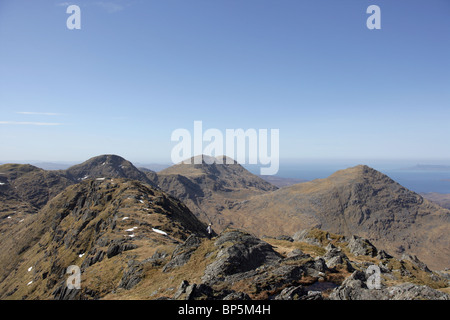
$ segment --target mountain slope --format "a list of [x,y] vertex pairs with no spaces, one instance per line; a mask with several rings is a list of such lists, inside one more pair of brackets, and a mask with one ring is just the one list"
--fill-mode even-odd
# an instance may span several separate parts
[[[275,186],[248,171],[236,162],[228,160],[232,164],[226,164],[226,158],[222,157],[223,164],[216,163],[217,159],[202,155],[200,164],[188,164],[181,163],[170,167],[157,173],[157,183],[160,188],[165,191],[184,202],[202,221],[214,223],[214,227],[218,232],[234,221],[223,216],[221,212],[226,209],[232,207],[237,202],[243,201],[254,195],[266,193],[278,189]],[[194,163],[195,157],[191,159],[191,163]]]
[[296,230],[309,228],[315,226],[328,231],[349,236],[355,234],[369,239],[377,245],[395,254],[408,253],[415,254],[432,267],[440,269],[450,266],[450,211],[429,202],[417,194],[406,189],[385,175],[366,166],[359,166],[336,172],[328,178],[311,181],[284,188],[268,194],[256,196],[227,210],[223,211],[223,215],[233,220],[235,224],[260,235],[273,235],[291,233]]
[[69,187],[49,202],[40,212],[21,224],[15,225],[9,234],[0,235],[2,246],[0,254],[0,298],[19,299],[48,298],[65,298],[65,270],[71,265],[79,266],[90,289],[82,293],[92,298],[97,298],[117,288],[124,269],[131,258],[122,252],[129,252],[133,255],[151,257],[159,250],[169,251],[194,233],[204,237],[206,227],[183,204],[161,191],[152,188],[137,181],[118,179],[102,181],[89,180]]
[[14,164],[6,164],[0,166],[0,232],[3,233],[8,231],[14,224],[23,222],[27,218],[29,214],[34,214],[52,198],[62,191],[64,188],[73,183],[64,174],[54,171],[47,171],[30,165]]

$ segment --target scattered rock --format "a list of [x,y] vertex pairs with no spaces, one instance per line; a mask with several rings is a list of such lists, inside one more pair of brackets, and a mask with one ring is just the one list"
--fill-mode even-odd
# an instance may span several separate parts
[[321,246],[321,244],[319,240],[315,238],[310,236],[310,229],[305,229],[307,230],[303,230],[299,231],[293,235],[292,240],[298,242],[303,242],[314,245],[319,246]]
[[287,235],[282,235],[275,237],[276,240],[280,240],[292,242],[295,240],[293,238]]
[[131,259],[128,263],[127,268],[124,272],[122,278],[119,283],[119,288],[123,288],[127,290],[131,289],[132,288],[138,284],[142,279],[143,268],[143,264],[139,262],[132,260]]
[[374,257],[377,255],[377,251],[376,247],[371,244],[369,240],[353,235],[350,239],[348,246],[350,252],[356,256],[361,255]]
[[268,264],[275,261],[279,261],[281,257],[269,244],[249,234],[239,231],[230,231],[220,235],[215,242],[215,246],[221,248],[217,255],[216,260],[207,266],[202,280],[206,283],[212,283],[230,275],[244,272],[255,269],[264,264]]
[[284,289],[280,292],[280,294],[275,297],[275,300],[300,300],[300,298],[308,294],[307,290],[302,286],[298,286],[290,286]]
[[187,263],[193,253],[198,247],[201,243],[201,239],[194,235],[190,235],[183,244],[178,245],[174,251],[170,260],[163,268],[163,272],[167,272],[172,269],[183,265]]
[[223,300],[251,300],[251,299],[246,293],[240,292],[232,292],[224,297]]
[[132,250],[137,248],[137,245],[130,243],[129,243],[122,241],[118,240],[120,241],[114,241],[108,248],[106,254],[108,258],[111,258],[125,251]]
[[417,256],[413,255],[403,254],[401,259],[412,263],[421,270],[427,272],[427,273],[431,273],[432,271],[428,268],[426,264],[419,260]]
[[343,253],[341,249],[337,248],[334,246],[327,246],[328,250],[324,257],[323,257],[328,268],[332,269],[340,265],[344,266],[347,270],[347,271],[351,272],[355,270],[354,269],[350,262],[349,258]]
[[366,284],[366,275],[360,271],[355,271],[352,275],[343,282],[342,285],[335,289],[333,291],[330,295],[330,299],[335,300],[450,300],[450,296],[445,293],[424,285],[417,285],[409,283],[405,283],[398,285],[389,287],[382,289],[369,289]]

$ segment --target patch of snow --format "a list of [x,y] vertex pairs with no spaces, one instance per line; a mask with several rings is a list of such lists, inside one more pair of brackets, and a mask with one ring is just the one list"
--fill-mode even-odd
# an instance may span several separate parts
[[128,217],[123,217],[122,220],[126,220],[130,218]]
[[84,253],[80,254],[79,255],[80,259],[81,258],[86,254]]
[[153,231],[159,234],[166,235],[167,235],[167,233],[161,230],[154,228],[152,228]]
[[8,216],[7,219],[11,219],[11,216]]
[[127,229],[124,231],[132,232],[139,227],[132,227],[134,228]]
[[0,185],[5,185],[5,183],[0,183]]
[[136,236],[133,234],[132,234],[128,236],[132,238]]
[[34,281],[30,281],[27,285],[28,286],[32,284],[33,282]]
[[34,267],[29,267],[28,270],[29,273],[33,268]]
[[144,203],[144,201],[143,200],[139,200],[140,203]]
[[103,181],[106,179],[104,178],[96,178],[97,181]]
[[88,178],[90,176],[87,175],[82,178],[80,179],[83,180],[84,180]]
[[24,221],[24,219],[21,219],[19,222],[19,223]]

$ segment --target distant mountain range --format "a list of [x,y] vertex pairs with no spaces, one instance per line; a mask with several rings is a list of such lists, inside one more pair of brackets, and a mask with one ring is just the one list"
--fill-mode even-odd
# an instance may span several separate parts
[[[403,187],[385,175],[367,166],[358,166],[339,171],[327,178],[293,184],[287,183],[281,188],[248,171],[235,161],[230,164],[219,164],[204,155],[195,166],[181,163],[157,172],[137,167],[120,156],[102,155],[65,169],[48,171],[25,163],[0,165],[0,298],[18,299],[51,298],[64,299],[133,298],[240,299],[345,298],[370,296],[364,285],[356,291],[354,284],[345,281],[365,281],[359,272],[365,271],[368,261],[382,265],[389,286],[411,280],[417,284],[425,284],[442,291],[426,291],[417,287],[395,287],[399,295],[415,292],[415,298],[443,298],[442,290],[448,285],[445,273],[433,273],[428,269],[441,270],[450,267],[450,211]],[[83,276],[83,291],[69,291],[65,285],[65,268],[70,265],[80,265]],[[330,283],[331,292],[309,297],[306,287],[320,281]],[[206,227],[210,223],[214,226],[214,243],[206,239]],[[391,289],[371,298],[387,298]]]

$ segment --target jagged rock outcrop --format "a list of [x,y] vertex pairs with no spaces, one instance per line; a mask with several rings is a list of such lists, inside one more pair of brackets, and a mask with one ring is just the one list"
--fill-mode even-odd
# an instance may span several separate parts
[[350,238],[348,246],[350,252],[356,256],[359,255],[367,255],[373,257],[377,255],[377,249],[372,244],[369,240],[353,235]]
[[214,245],[220,249],[214,262],[207,266],[202,280],[207,283],[213,283],[219,281],[228,276],[256,269],[264,264],[269,264],[280,259],[280,256],[273,249],[270,245],[251,235],[240,231],[230,231],[222,235],[215,241]]
[[189,259],[194,251],[197,249],[201,242],[201,239],[194,235],[190,235],[183,244],[178,245],[174,251],[170,260],[164,267],[162,272],[166,272],[174,268],[179,267],[185,264]]

